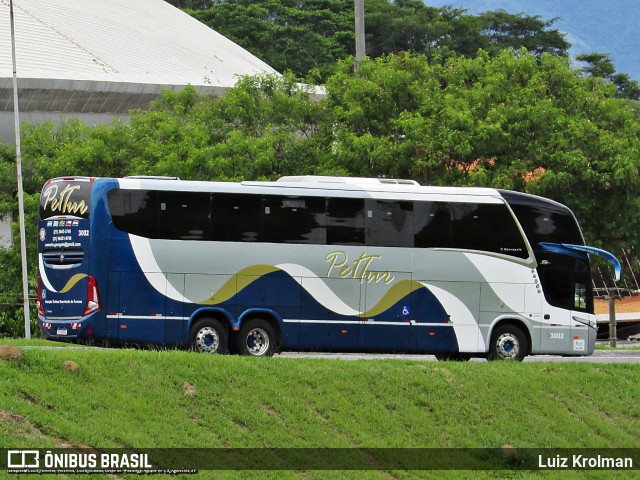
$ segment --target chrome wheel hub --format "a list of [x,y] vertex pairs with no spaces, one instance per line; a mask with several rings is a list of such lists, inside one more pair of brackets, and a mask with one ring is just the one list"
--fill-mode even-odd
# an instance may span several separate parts
[[246,340],[247,351],[252,355],[258,356],[263,355],[268,351],[270,344],[269,336],[266,331],[260,328],[253,328],[248,334]]
[[218,351],[220,344],[220,339],[218,333],[214,328],[208,327],[204,327],[198,331],[195,342],[197,350],[201,352],[208,353],[214,353]]
[[496,346],[496,350],[499,357],[503,359],[515,359],[518,357],[520,349],[520,344],[518,338],[514,335],[510,333],[505,333],[497,339]]

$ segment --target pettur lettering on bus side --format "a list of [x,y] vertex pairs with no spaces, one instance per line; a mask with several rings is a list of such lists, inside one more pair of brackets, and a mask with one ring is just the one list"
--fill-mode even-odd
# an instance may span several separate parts
[[80,185],[66,185],[64,189],[58,194],[58,185],[52,185],[43,192],[44,198],[43,208],[53,212],[57,212],[61,214],[74,214],[78,213],[83,214],[89,209],[84,200],[77,202],[71,200],[71,196],[74,191],[80,189]]
[[329,265],[327,276],[337,273],[340,278],[349,278],[360,279],[360,283],[381,283],[388,284],[394,281],[394,275],[389,271],[375,271],[370,268],[373,262],[381,258],[380,254],[368,255],[364,252],[357,258],[350,262],[348,254],[341,250],[329,253],[325,258]]

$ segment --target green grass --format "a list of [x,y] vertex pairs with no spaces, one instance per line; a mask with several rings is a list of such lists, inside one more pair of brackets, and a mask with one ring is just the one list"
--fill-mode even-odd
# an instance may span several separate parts
[[616,347],[611,347],[607,344],[600,344],[596,346],[596,350],[640,350],[640,344],[634,343],[633,344],[629,343],[622,343],[622,345],[619,341]]
[[[215,448],[222,447],[289,448],[435,448],[444,447],[497,448],[506,444],[521,448],[635,448],[640,446],[640,367],[628,364],[415,362],[392,360],[341,361],[326,359],[254,358],[201,355],[180,351],[97,349],[24,349],[22,362],[0,362],[0,448],[45,448],[86,445],[96,448]],[[200,478],[450,478],[633,478],[620,472],[413,472],[308,472],[201,472]],[[65,371],[61,366],[66,359],[79,363],[78,372]],[[185,394],[185,382],[195,388],[195,395]]]
[[0,345],[27,346],[31,347],[36,346],[40,347],[44,346],[60,348],[76,348],[81,346],[81,345],[70,343],[59,342],[47,340],[40,338],[25,339],[23,338],[0,338]]

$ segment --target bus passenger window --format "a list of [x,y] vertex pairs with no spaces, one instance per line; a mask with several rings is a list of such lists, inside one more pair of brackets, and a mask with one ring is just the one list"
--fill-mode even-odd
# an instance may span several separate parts
[[158,238],[158,197],[157,192],[145,190],[130,190],[116,189],[108,192],[108,204],[112,219],[116,228],[124,232],[147,238]]
[[216,193],[213,195],[212,216],[212,239],[219,241],[242,242],[256,242],[262,240],[261,215],[262,203],[260,195]]
[[159,191],[159,227],[160,237],[165,239],[196,240],[209,240],[211,236],[210,221],[210,194],[202,192]]
[[264,196],[263,201],[263,242],[286,243],[321,244],[326,243],[325,216],[325,199],[317,197]]
[[334,245],[364,245],[365,241],[365,236],[364,199],[337,198],[327,198],[326,230],[327,244]]
[[437,202],[415,202],[414,207],[414,242],[416,248],[445,248],[450,246],[451,242],[451,216],[449,204]]
[[366,245],[377,246],[404,247],[413,247],[413,206],[411,202],[392,201],[376,200],[370,199],[366,201]]

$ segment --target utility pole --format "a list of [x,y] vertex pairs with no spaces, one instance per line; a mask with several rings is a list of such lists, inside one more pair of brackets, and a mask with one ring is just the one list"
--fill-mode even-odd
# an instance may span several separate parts
[[611,295],[609,297],[609,341],[610,347],[615,348],[617,347],[617,324],[616,319],[615,300],[615,296]]
[[31,335],[30,313],[28,291],[28,279],[26,243],[23,184],[22,179],[22,162],[21,145],[20,122],[18,100],[17,75],[15,44],[15,36],[14,17],[13,0],[10,0],[9,4],[10,10],[10,22],[13,75],[13,89],[14,111],[15,131],[16,153],[16,163],[17,179],[19,211],[20,241],[23,293],[23,304],[25,328],[25,338],[30,339]]
[[364,0],[355,0],[355,25],[356,47],[356,59],[355,66],[356,72],[359,67],[361,61],[365,54],[365,40],[364,17]]

